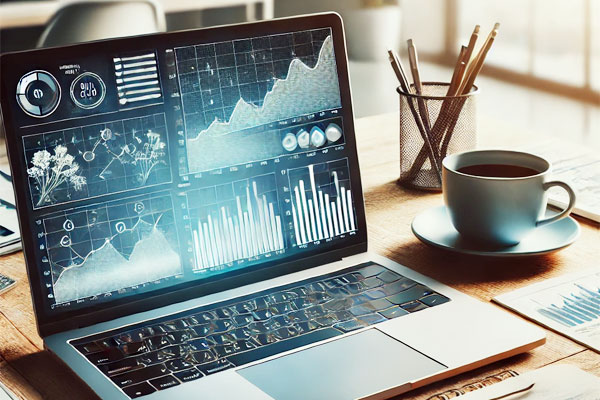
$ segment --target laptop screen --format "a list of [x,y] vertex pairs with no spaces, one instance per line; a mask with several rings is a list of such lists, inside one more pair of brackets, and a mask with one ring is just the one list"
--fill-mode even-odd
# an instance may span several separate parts
[[346,246],[355,240],[362,223],[356,211],[363,198],[351,178],[351,169],[357,169],[354,144],[349,146],[347,126],[352,126],[351,111],[344,111],[335,48],[336,38],[331,27],[290,29],[261,33],[261,24],[252,24],[249,29],[203,35],[190,32],[114,42],[101,42],[66,48],[30,56],[4,79],[3,109],[9,109],[10,117],[7,129],[13,171],[25,177],[17,186],[20,216],[34,242],[26,260],[37,273],[44,307],[49,314],[90,307],[187,283],[205,281]]

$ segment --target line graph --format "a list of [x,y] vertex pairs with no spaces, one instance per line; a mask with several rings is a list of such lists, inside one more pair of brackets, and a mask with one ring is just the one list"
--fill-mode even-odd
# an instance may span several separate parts
[[[283,146],[281,132],[267,125],[283,120],[305,116],[341,107],[338,78],[331,33],[329,29],[307,31],[176,49],[177,68],[182,97],[182,107],[184,115],[188,161],[188,169],[190,173],[258,160],[267,159],[286,154],[286,150]],[[225,150],[230,153],[229,165],[218,159],[205,158],[204,154],[222,154]]]
[[114,121],[31,135],[23,137],[23,142],[28,170],[30,191],[34,208],[38,208],[159,184],[171,181],[171,174],[169,165],[168,140],[164,113]]
[[58,304],[85,298],[104,295],[122,289],[155,281],[182,273],[181,263],[178,253],[178,241],[171,198],[168,194],[149,194],[87,207],[69,210],[48,216],[42,220],[46,241],[46,250],[51,272],[54,301]]
[[201,270],[239,261],[251,259],[265,253],[282,251],[285,247],[275,176],[271,173],[222,185],[204,188],[188,192],[188,206],[192,228],[194,256],[194,270]]
[[349,168],[347,158],[328,162],[308,165],[307,167],[288,169],[287,173],[289,181],[291,210],[295,243],[298,246],[317,241],[330,239],[356,230],[356,223],[353,199],[350,184]]

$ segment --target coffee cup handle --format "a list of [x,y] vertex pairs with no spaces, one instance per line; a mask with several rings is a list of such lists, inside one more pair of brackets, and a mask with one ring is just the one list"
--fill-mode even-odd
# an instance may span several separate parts
[[548,218],[542,219],[536,222],[536,226],[538,227],[549,224],[564,218],[568,216],[574,207],[576,200],[576,196],[575,192],[567,183],[560,181],[551,181],[543,184],[544,192],[550,188],[556,186],[563,188],[568,193],[569,197],[569,202],[566,208],[559,213],[553,216]]

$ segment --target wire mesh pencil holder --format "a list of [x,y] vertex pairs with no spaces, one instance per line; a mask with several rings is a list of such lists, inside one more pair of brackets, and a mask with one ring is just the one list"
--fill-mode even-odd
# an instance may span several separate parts
[[422,87],[422,94],[407,93],[398,86],[400,115],[400,176],[397,182],[402,185],[423,190],[441,191],[441,175],[442,167],[441,163],[444,157],[450,154],[473,149],[476,144],[476,96],[478,89],[475,85],[468,94],[455,96],[446,96],[450,84],[437,82],[423,82]]

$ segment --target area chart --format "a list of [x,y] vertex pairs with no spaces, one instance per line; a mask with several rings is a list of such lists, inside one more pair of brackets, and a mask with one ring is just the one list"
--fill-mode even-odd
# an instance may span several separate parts
[[[192,173],[276,157],[288,153],[282,143],[285,134],[272,126],[276,122],[341,108],[338,77],[330,29],[321,29],[296,33],[270,36],[176,49],[177,68],[182,96],[182,105],[185,123],[188,170]],[[227,160],[222,159],[221,154],[227,154]]]
[[47,260],[49,264],[52,280],[53,292],[50,296],[58,304],[96,296],[109,296],[113,292],[152,282],[183,273],[178,250],[178,242],[171,198],[168,194],[151,194],[70,210],[47,216],[42,220],[46,241]]

